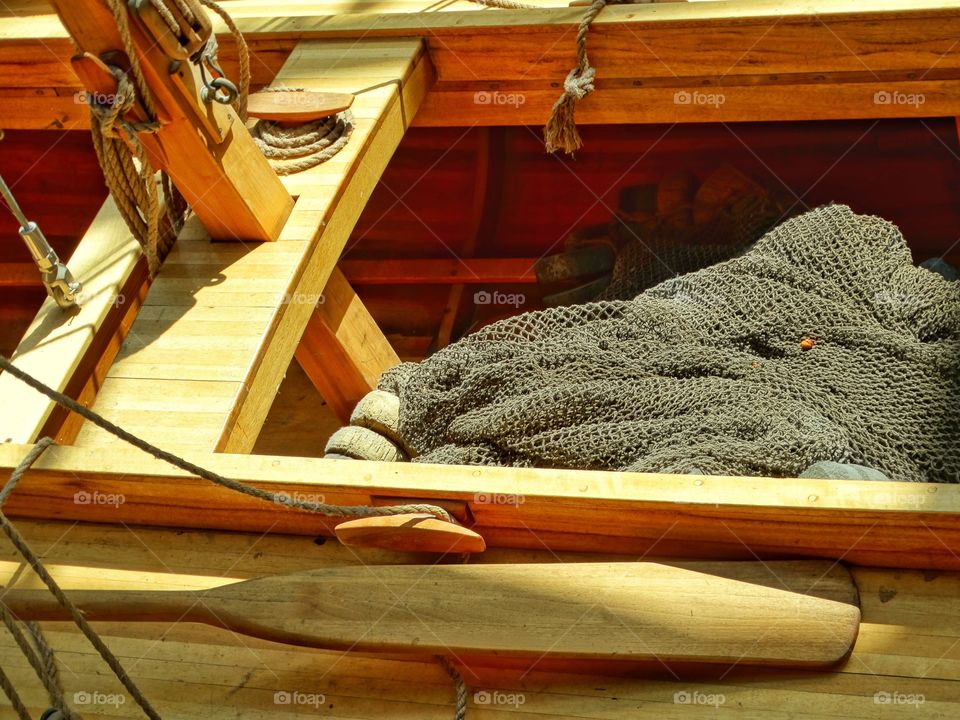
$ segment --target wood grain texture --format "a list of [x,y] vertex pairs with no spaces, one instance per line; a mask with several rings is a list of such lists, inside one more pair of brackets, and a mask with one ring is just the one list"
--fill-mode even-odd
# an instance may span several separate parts
[[[360,462],[308,458],[233,455],[194,451],[189,459],[220,474],[273,490],[318,495],[331,504],[371,504],[374,498],[464,501],[488,547],[548,548],[640,556],[654,551],[665,556],[727,559],[820,557],[892,567],[960,569],[960,561],[953,550],[960,541],[960,487],[954,485],[724,477]],[[94,448],[60,447],[48,450],[7,505],[11,516],[52,517],[174,526],[331,535],[340,520],[292,511],[287,507],[248,498],[188,476],[133,450],[117,447],[108,454]],[[73,503],[74,492],[95,490],[126,497],[119,507]],[[14,468],[28,450],[28,446],[0,444],[0,477]]]
[[[404,132],[407,120],[422,98],[430,73],[419,41],[378,41],[367,43],[335,43],[297,48],[280,78],[298,86],[323,87],[327,77],[350,84],[356,92],[389,79],[394,82],[358,94],[353,109],[355,128],[349,144],[334,159],[311,170],[284,178],[288,190],[299,197],[277,243],[261,245],[213,243],[199,223],[188,224],[153,284],[140,314],[106,379],[114,392],[102,412],[147,439],[181,448],[248,453],[253,447],[285,373],[337,261],[370,192]],[[362,324],[363,308],[336,302],[344,293],[331,291],[331,312],[350,310],[349,328],[356,345],[380,334],[382,352],[358,354],[355,367],[367,384],[376,380],[389,347],[372,320]],[[232,398],[228,408],[204,412],[180,411],[174,400],[189,408],[194,384],[223,383],[219,396]],[[113,439],[93,427],[82,429],[76,443],[93,447],[113,444]],[[166,408],[139,412],[145,387],[149,393],[167,398]],[[371,57],[378,63],[366,76],[358,74],[350,59],[354,52],[361,63]],[[117,393],[123,388],[131,391],[129,409]]]
[[348,422],[357,402],[376,387],[382,373],[400,362],[396,353],[341,271],[335,268],[324,289],[322,302],[318,304],[310,318],[296,351],[295,357],[325,401],[344,423]]
[[[160,128],[156,134],[142,133],[138,135],[155,168],[166,170],[178,189],[213,237],[218,239],[258,241],[275,240],[294,203],[233,110],[218,103],[206,105],[200,100],[199,91],[202,81],[198,66],[186,62],[173,72],[169,71],[170,60],[139,22],[130,22],[131,37],[145,80],[151,91]],[[97,0],[52,0],[53,7],[80,49],[95,56],[123,47],[115,21],[106,4]],[[89,87],[95,93],[98,87]]]
[[343,545],[355,547],[380,548],[413,552],[428,552],[442,554],[466,554],[482,552],[487,548],[483,538],[473,531],[458,524],[440,520],[431,514],[411,513],[391,516],[361,518],[342,523],[336,527],[336,537]]
[[[960,705],[960,611],[955,600],[960,592],[960,574],[857,568],[851,570],[861,591],[863,622],[852,657],[834,672],[749,668],[669,673],[660,668],[629,677],[574,675],[571,662],[559,667],[542,662],[534,665],[466,668],[456,660],[468,685],[468,715],[484,720],[503,717],[614,720],[622,717],[683,720],[698,716],[757,720],[787,716],[800,720],[818,720],[841,715],[852,720],[875,720],[884,714],[929,719],[952,717]],[[392,657],[299,648],[235,635],[215,627],[186,623],[137,623],[104,621],[95,626],[165,718],[243,720],[299,718],[319,714],[337,720],[374,720],[405,717],[432,720],[450,720],[456,696],[452,684],[436,662],[411,662]],[[201,590],[262,575],[330,568],[422,564],[430,559],[414,554],[346,548],[332,541],[318,546],[309,537],[263,534],[176,531],[130,526],[17,521],[30,543],[44,550],[48,567],[67,592],[97,588],[140,591]],[[65,693],[124,693],[88,642],[68,623],[44,622],[43,629],[70,672],[61,671]],[[0,635],[0,662],[22,692],[35,718],[48,706],[46,693],[6,633]],[[601,562],[605,557],[544,551],[491,550],[471,563],[512,563]],[[42,586],[4,539],[0,544],[0,584],[35,590]],[[87,715],[111,718],[134,716],[129,696],[123,706],[76,707]],[[878,692],[924,695],[924,703],[883,707],[874,700]],[[696,691],[704,703],[712,694],[718,705],[677,704],[676,696],[691,698]],[[295,692],[302,693],[304,704],[276,704]],[[308,694],[324,695],[323,705],[306,704]],[[787,587],[795,587],[790,576],[777,569]],[[11,712],[0,697],[0,717]],[[783,588],[775,575],[767,580]]]
[[[594,22],[589,41],[591,62],[598,70],[597,91],[577,106],[579,123],[682,122],[888,117],[921,117],[959,115],[960,50],[952,44],[960,29],[960,5],[954,0],[813,0],[809,2],[770,0],[718,0],[701,2],[608,6]],[[575,57],[571,35],[583,12],[581,8],[548,7],[543,9],[483,11],[466,1],[434,6],[423,1],[407,3],[297,3],[284,18],[275,17],[275,7],[261,3],[238,3],[233,8],[241,28],[248,36],[256,53],[259,43],[269,43],[258,72],[268,72],[280,41],[289,49],[303,38],[366,38],[382,36],[420,36],[426,40],[440,80],[427,97],[416,124],[439,126],[543,124]],[[0,117],[8,127],[56,127],[80,119],[63,89],[76,85],[63,75],[62,63],[70,52],[54,22],[36,16],[27,22],[0,19],[0,86],[21,87],[20,103],[8,103]],[[923,104],[875,101],[876,92],[923,95]],[[722,102],[676,101],[676,94],[722,95]],[[20,71],[27,60],[39,65],[31,75]],[[43,45],[25,37],[41,37]]]
[[[15,364],[57,390],[78,393],[105,350],[108,337],[115,333],[126,310],[127,294],[138,291],[144,279],[140,247],[130,234],[112,199],[108,199],[68,262],[71,272],[83,285],[79,311],[65,312],[47,297],[12,357]],[[0,373],[0,396],[17,412],[0,414],[0,439],[7,442],[34,441],[39,438],[55,407],[49,400],[8,375]]]
[[[204,622],[253,637],[294,645],[363,652],[407,653],[426,658],[444,653],[489,662],[508,657],[529,661],[565,659],[637,662],[767,665],[787,667],[830,667],[845,659],[853,648],[860,626],[860,610],[855,601],[856,590],[848,571],[832,562],[806,563],[804,583],[837,595],[840,599],[813,596],[750,581],[751,575],[778,576],[778,564],[734,563],[717,576],[694,565],[679,567],[654,563],[597,563],[366,567],[334,569],[265,577],[202,591],[161,592],[90,590],[74,592],[73,599],[89,621]],[[5,591],[2,602],[22,620],[69,620],[69,614],[47,591]]]

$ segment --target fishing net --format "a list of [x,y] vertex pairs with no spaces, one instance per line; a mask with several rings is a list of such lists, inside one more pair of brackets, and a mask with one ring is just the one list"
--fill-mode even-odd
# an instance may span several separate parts
[[899,229],[880,218],[857,215],[843,205],[821,207],[781,224],[737,257],[660,283],[629,300],[608,300],[527,313],[492,324],[418,364],[405,363],[383,375],[380,388],[400,396],[399,432],[419,462],[550,467],[707,474],[795,476],[817,461],[849,462],[877,468],[893,480],[960,482],[960,284],[914,264]]

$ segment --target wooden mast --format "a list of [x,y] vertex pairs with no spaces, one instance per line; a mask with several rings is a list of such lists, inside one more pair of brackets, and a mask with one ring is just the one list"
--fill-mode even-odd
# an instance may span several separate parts
[[[256,146],[237,114],[231,107],[214,102],[205,103],[200,97],[202,81],[198,64],[188,59],[172,59],[164,49],[164,45],[151,35],[132,11],[129,24],[138,62],[153,94],[161,129],[156,134],[140,133],[140,138],[157,168],[167,171],[213,239],[267,241],[277,239],[293,206],[293,200]],[[81,52],[110,64],[116,64],[124,46],[114,17],[104,0],[55,0],[51,3]],[[87,73],[80,72],[88,92],[103,92],[102,86]]]

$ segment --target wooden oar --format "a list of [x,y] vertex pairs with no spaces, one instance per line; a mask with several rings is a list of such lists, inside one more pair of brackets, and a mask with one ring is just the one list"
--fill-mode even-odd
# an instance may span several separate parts
[[[72,591],[68,593],[91,621],[133,621],[196,622],[227,627],[235,632],[278,642],[324,648],[425,655],[446,654],[468,658],[515,658],[758,664],[789,666],[830,666],[848,656],[858,633],[860,614],[855,586],[847,570],[828,561],[755,563],[685,563],[681,566],[654,563],[615,563],[353,567],[328,569],[255,579],[202,591]],[[46,591],[12,589],[0,598],[22,620],[66,620],[64,611]]]

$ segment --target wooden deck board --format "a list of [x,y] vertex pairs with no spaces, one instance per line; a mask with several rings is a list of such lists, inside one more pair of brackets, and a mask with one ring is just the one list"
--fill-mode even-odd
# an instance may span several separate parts
[[[597,69],[597,91],[577,106],[579,123],[668,122],[719,122],[824,118],[924,117],[960,115],[960,50],[952,40],[960,33],[960,0],[712,0],[605,7],[594,23],[588,40],[591,62]],[[299,40],[417,36],[425,39],[438,77],[414,123],[422,126],[543,125],[575,58],[573,36],[584,10],[549,0],[538,0],[533,10],[494,10],[467,2],[380,2],[361,0],[347,4],[337,2],[287,2],[280,18],[274,5],[261,2],[228,3],[256,55],[254,84],[269,83],[283,54]],[[55,17],[34,14],[28,18],[0,17],[0,85],[19,100],[0,106],[0,124],[10,128],[56,128],[84,126],[86,110],[72,98],[78,86],[67,63],[71,50]],[[723,103],[675,101],[676,93],[723,94]],[[924,102],[874,102],[877,92],[921,95]],[[361,61],[373,71],[379,63],[373,55]],[[330,79],[327,90],[345,90],[340,81]],[[226,50],[228,72],[234,70]]]
[[[106,379],[144,382],[112,385],[110,399],[93,407],[149,440],[184,447],[250,452],[308,321],[366,200],[388,162],[425,90],[428,75],[419,40],[373,40],[368,43],[304,44],[292,54],[277,82],[320,89],[327,77],[345,81],[356,91],[383,82],[387,84],[359,94],[353,108],[356,126],[348,146],[330,162],[287,178],[287,188],[299,198],[278,242],[265,244],[211,243],[196,221],[186,228],[144,300],[144,314],[137,318]],[[192,382],[223,384],[217,395],[233,399],[226,411],[179,411],[176,400],[190,405]],[[100,447],[115,442],[95,427],[84,425],[76,444]],[[166,407],[138,415],[145,395],[165,398]],[[129,407],[118,393],[131,391]]]
[[[563,718],[618,720],[622,717],[687,719],[691,717],[746,718],[806,718],[952,717],[960,704],[959,606],[960,574],[853,568],[862,595],[863,625],[853,656],[836,672],[773,671],[739,668],[721,678],[714,676],[672,678],[664,672],[637,678],[579,676],[538,668],[520,680],[521,671],[502,667],[468,677],[469,716],[481,720]],[[159,623],[99,623],[97,628],[165,718],[184,720],[200,717],[231,719],[325,717],[361,720],[380,718],[451,718],[454,688],[439,666],[364,655],[311,650],[268,643],[200,625]],[[318,547],[309,537],[236,533],[183,532],[137,527],[21,521],[16,524],[43,554],[53,574],[65,588],[197,589],[262,575],[325,567],[430,562],[428,557],[380,551],[348,549],[332,541]],[[66,623],[43,623],[62,665],[61,675],[69,699],[77,692],[123,693],[93,649]],[[35,716],[47,705],[44,693],[7,633],[0,634],[0,663],[22,690]],[[578,554],[492,550],[470,562],[575,562],[598,559]],[[0,542],[0,585],[15,577],[19,587],[38,587],[40,582],[24,569],[11,546]],[[322,707],[274,704],[276,692],[325,695]],[[138,714],[128,697],[122,706],[77,707],[88,716],[132,717]],[[716,706],[691,707],[675,701],[675,693],[715,695]],[[517,704],[483,704],[484,692],[516,696]],[[877,703],[877,693],[913,697],[914,704]],[[7,706],[0,699],[0,717]]]

